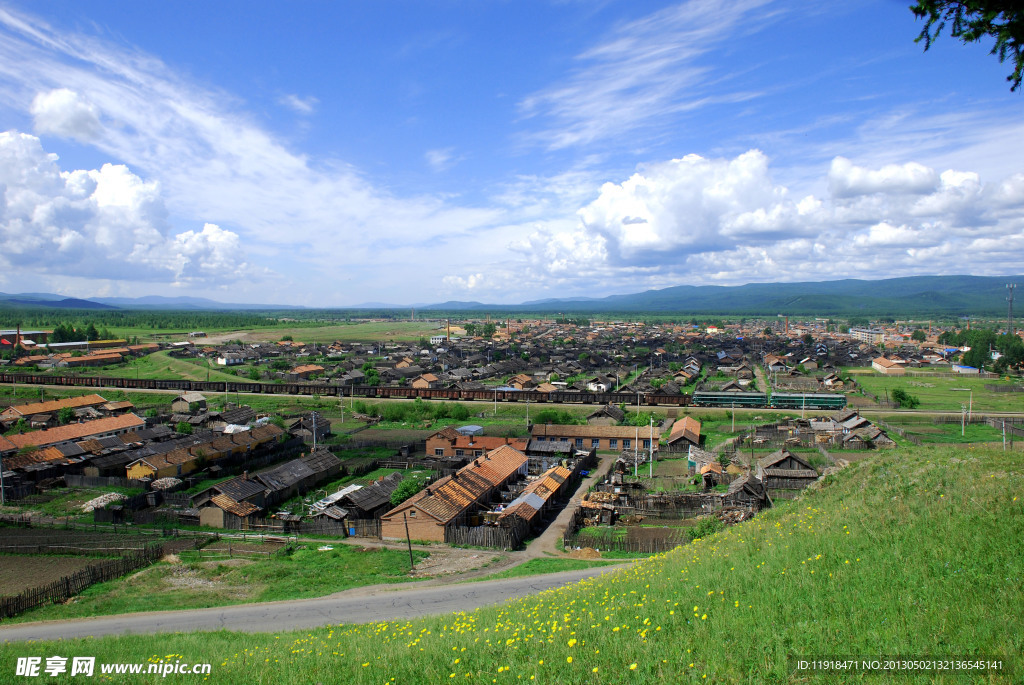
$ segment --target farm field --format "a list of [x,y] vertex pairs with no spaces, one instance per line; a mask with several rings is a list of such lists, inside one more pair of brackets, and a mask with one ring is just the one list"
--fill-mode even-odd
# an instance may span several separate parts
[[128,496],[138,495],[144,492],[141,488],[136,489],[113,486],[99,488],[56,488],[41,494],[31,495],[26,498],[8,503],[8,509],[57,517],[92,521],[93,514],[82,512],[82,506],[91,500],[109,493],[119,493]]
[[78,371],[73,375],[86,376],[98,376],[122,378],[206,380],[215,381],[237,382],[246,379],[223,372],[221,368],[212,363],[208,364],[207,359],[181,359],[170,356],[167,349],[134,359],[124,364],[90,370]]
[[985,389],[986,385],[1010,386],[1013,382],[997,379],[982,379],[917,376],[891,377],[875,374],[857,376],[857,382],[868,391],[883,400],[898,387],[921,401],[917,410],[960,413],[962,405],[973,404],[973,411],[978,413],[991,412],[1024,412],[1024,393],[995,392]]
[[415,321],[374,321],[343,323],[332,323],[297,325],[285,323],[264,328],[260,327],[242,330],[231,330],[212,333],[205,339],[212,343],[238,339],[244,342],[278,341],[287,336],[291,336],[294,341],[308,343],[353,342],[412,342],[424,337],[440,334],[444,324],[432,321],[419,320]]
[[57,580],[64,576],[74,573],[100,561],[95,555],[89,557],[56,555],[0,554],[0,596],[8,596],[17,595],[26,590],[45,585]]
[[[16,622],[59,619],[126,613],[220,606],[252,602],[319,597],[362,585],[409,581],[409,557],[407,551],[334,544],[330,550],[319,551],[320,544],[301,544],[291,551],[281,550],[279,545],[231,542],[233,557],[228,557],[228,542],[221,540],[199,552],[184,551],[121,579],[92,585],[67,605],[39,607],[9,621]],[[426,552],[413,551],[414,558],[421,559],[428,556]]]

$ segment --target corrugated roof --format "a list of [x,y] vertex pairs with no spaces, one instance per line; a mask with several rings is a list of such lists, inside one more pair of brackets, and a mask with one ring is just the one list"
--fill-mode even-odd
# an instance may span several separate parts
[[129,413],[120,416],[103,418],[87,422],[70,424],[53,428],[8,437],[17,450],[27,446],[44,446],[64,442],[81,440],[91,436],[114,431],[141,427],[146,422],[133,414]]
[[240,476],[213,486],[211,489],[221,494],[225,494],[238,501],[244,500],[257,494],[263,492],[265,488],[263,484],[255,480],[245,478]]
[[2,413],[6,414],[10,412],[24,416],[46,413],[54,413],[63,408],[77,408],[89,406],[99,406],[105,404],[106,400],[97,394],[91,394],[83,396],[45,402],[11,406]]
[[226,495],[221,494],[213,497],[210,501],[211,503],[227,512],[240,517],[245,517],[259,512],[260,508],[248,502],[239,502]]
[[305,479],[311,478],[315,475],[313,470],[304,462],[300,459],[295,459],[268,471],[257,474],[257,478],[273,490],[283,490]]
[[[628,426],[561,425],[534,424],[531,429],[531,436],[536,437],[581,438],[585,439],[598,438],[610,438],[631,439],[635,438],[646,439],[652,435],[649,427],[641,427],[637,434],[637,428]],[[659,427],[654,427],[653,432],[654,441],[660,440],[661,432]]]
[[414,506],[441,522],[447,522],[464,512],[469,506],[489,493],[519,470],[524,469],[528,461],[526,455],[509,446],[505,445],[490,452],[486,455],[475,459],[451,476],[442,478],[401,505],[398,509],[403,509]]

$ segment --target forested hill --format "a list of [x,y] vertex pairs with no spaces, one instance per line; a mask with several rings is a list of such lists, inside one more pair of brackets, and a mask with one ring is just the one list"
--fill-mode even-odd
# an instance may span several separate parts
[[904,316],[957,315],[988,316],[1006,314],[1006,283],[1024,283],[1024,276],[994,277],[960,276],[916,276],[873,281],[850,279],[820,282],[776,283],[755,283],[738,286],[678,286],[657,290],[585,300],[577,299],[551,299],[515,306],[460,302],[451,302],[435,305],[428,309],[449,310],[525,310],[540,312],[670,312],[701,314],[773,315]]

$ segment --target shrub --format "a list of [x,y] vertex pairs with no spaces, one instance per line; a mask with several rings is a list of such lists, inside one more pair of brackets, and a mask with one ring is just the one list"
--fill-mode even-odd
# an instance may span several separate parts
[[901,388],[895,388],[891,394],[892,400],[896,403],[898,407],[912,409],[920,405],[920,400],[915,396],[911,395]]
[[415,479],[403,479],[392,493],[390,499],[391,506],[397,506],[417,493],[423,488],[423,484]]

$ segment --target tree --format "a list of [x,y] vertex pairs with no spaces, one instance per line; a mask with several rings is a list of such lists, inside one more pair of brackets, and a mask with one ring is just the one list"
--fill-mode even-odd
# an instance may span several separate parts
[[486,323],[483,327],[481,335],[485,338],[491,338],[495,335],[497,328],[494,323]]
[[805,333],[802,337],[802,342],[803,340],[804,344],[809,345],[813,344],[813,338],[812,334],[808,333]]
[[69,407],[64,407],[59,410],[58,415],[58,421],[61,425],[65,425],[72,422],[75,417],[75,413],[73,408]]
[[423,489],[422,483],[415,479],[409,478],[401,481],[392,493],[390,499],[391,506],[397,506]]
[[924,331],[920,329],[917,329],[912,332],[911,336],[912,340],[920,342],[924,342],[926,339],[926,335]]
[[463,327],[466,331],[467,335],[471,337],[475,335],[477,327],[475,323],[466,323]]
[[185,435],[191,435],[193,432],[193,426],[189,423],[185,421],[181,421],[176,424],[175,431],[180,434]]
[[891,397],[898,407],[910,409],[916,408],[920,403],[919,399],[901,388],[896,388],[891,392]]
[[1013,0],[920,0],[910,8],[917,18],[925,20],[925,24],[915,42],[923,42],[925,52],[949,24],[951,37],[960,39],[964,44],[980,41],[983,37],[990,36],[995,41],[990,53],[997,56],[1001,64],[1010,56],[1014,67],[1007,79],[1011,84],[1011,91],[1018,90],[1024,77],[1024,6]]

